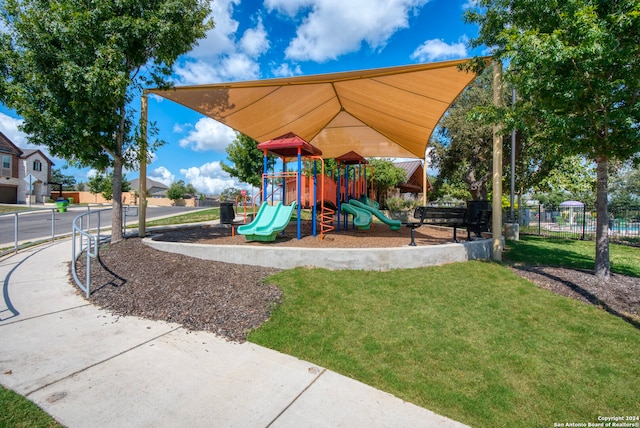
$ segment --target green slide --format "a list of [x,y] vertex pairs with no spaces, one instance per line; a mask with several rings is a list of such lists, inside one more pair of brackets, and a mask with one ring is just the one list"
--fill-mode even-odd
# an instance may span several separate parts
[[242,225],[237,228],[238,233],[246,236],[246,240],[263,241],[274,241],[277,234],[283,230],[287,226],[290,221],[296,206],[295,202],[287,206],[279,202],[274,205],[270,205],[265,202],[261,206],[254,220],[250,224]]
[[393,230],[399,230],[402,226],[402,222],[399,220],[389,218],[376,208],[367,205],[355,199],[350,199],[349,204],[353,205],[358,208],[365,210],[376,216],[380,220],[386,224]]
[[353,222],[355,227],[361,230],[369,230],[371,225],[372,217],[371,213],[365,210],[360,209],[353,205],[345,203],[341,204],[341,211],[354,216]]

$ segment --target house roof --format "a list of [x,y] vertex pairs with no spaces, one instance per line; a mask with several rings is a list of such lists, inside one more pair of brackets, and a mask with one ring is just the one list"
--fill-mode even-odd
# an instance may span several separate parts
[[21,157],[25,159],[33,155],[39,153],[51,166],[55,165],[41,150],[37,149],[22,149],[23,153]]
[[227,125],[259,142],[263,142],[291,132],[322,151],[324,158],[335,158],[351,150],[365,157],[379,156],[386,157],[423,158],[431,135],[445,111],[476,75],[459,69],[467,60],[452,61],[319,75],[181,87],[166,89],[153,89],[147,91],[185,106]]
[[[423,192],[423,187],[424,171],[422,161],[418,160],[414,161],[397,162],[393,165],[405,171],[406,177],[406,181],[398,186],[402,190],[408,192]],[[427,183],[427,190],[431,189],[431,184],[428,177],[426,177]]]
[[23,151],[19,148],[7,137],[0,131],[0,152],[12,154],[18,156],[22,155]]
[[[147,177],[146,180],[146,187],[147,191],[153,188],[156,188],[164,190],[168,189],[168,186],[160,182],[151,179]],[[130,181],[130,187],[135,190],[139,190],[139,178],[137,178]]]

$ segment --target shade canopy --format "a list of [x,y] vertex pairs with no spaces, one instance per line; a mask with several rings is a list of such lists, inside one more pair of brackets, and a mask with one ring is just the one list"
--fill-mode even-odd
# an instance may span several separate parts
[[319,75],[241,82],[179,87],[167,90],[155,89],[147,91],[197,111],[261,142],[267,141],[291,132],[322,151],[324,158],[335,158],[351,150],[363,156],[423,158],[431,135],[443,115],[454,100],[476,76],[473,72],[461,71],[459,66],[468,60],[453,61]]
[[565,201],[561,203],[560,202],[560,207],[583,207],[584,205],[584,203],[577,201],[569,200],[571,201]]

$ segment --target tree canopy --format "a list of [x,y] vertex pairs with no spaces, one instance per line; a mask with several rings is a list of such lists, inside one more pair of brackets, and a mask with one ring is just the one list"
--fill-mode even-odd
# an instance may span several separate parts
[[[89,191],[93,194],[101,194],[105,200],[112,200],[114,196],[113,189],[114,175],[112,171],[105,174],[99,173],[94,174],[88,181]],[[127,177],[123,175],[121,179],[120,190],[120,196],[123,192],[127,192],[131,190],[130,182],[125,178]]]
[[610,276],[607,209],[608,161],[623,160],[637,155],[640,136],[640,5],[637,0],[552,0],[545,2],[534,2],[527,0],[478,0],[475,8],[466,12],[466,21],[480,24],[479,36],[470,43],[475,47],[483,45],[493,48],[493,57],[508,64],[505,77],[514,84],[520,97],[527,101],[518,104],[514,116],[528,131],[531,139],[559,147],[567,154],[585,155],[597,163],[597,181],[596,276],[606,280]]
[[405,170],[394,165],[390,159],[380,158],[370,158],[368,161],[374,172],[373,177],[373,182],[378,202],[382,202],[386,195],[387,190],[402,183],[407,179]]
[[76,180],[74,176],[68,175],[63,174],[59,168],[53,168],[51,171],[51,178],[50,183],[53,183],[61,185],[63,191],[67,191],[74,190],[76,185]]
[[[258,142],[246,135],[238,132],[233,142],[226,147],[227,156],[231,164],[221,163],[222,169],[233,177],[237,178],[242,182],[258,187],[262,187],[262,177],[264,162],[264,156],[263,152],[257,149]],[[268,169],[273,168],[276,158],[270,155],[268,158]]]
[[[209,1],[200,0],[126,0],[118,2],[99,0],[89,2],[74,0],[0,0],[1,20],[7,31],[0,36],[0,100],[24,118],[22,128],[31,143],[47,146],[51,154],[66,159],[70,163],[102,170],[113,168],[113,242],[122,239],[121,188],[122,168],[133,164],[139,158],[138,147],[139,132],[132,103],[145,86],[165,87],[170,85],[171,68],[178,56],[191,49],[213,24],[207,17],[210,11]],[[150,145],[150,150],[156,148],[157,142]]]

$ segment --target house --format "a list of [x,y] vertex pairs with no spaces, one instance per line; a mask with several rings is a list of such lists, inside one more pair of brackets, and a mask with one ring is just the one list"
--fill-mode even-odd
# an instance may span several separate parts
[[0,131],[0,203],[14,204],[19,203],[42,203],[48,201],[51,191],[51,170],[54,163],[38,149],[20,149]]
[[[147,177],[146,182],[147,196],[151,198],[165,198],[168,187],[162,183],[151,179]],[[138,192],[140,186],[139,183],[139,178],[131,180],[130,187],[132,191]]]
[[414,160],[416,161],[398,162],[394,163],[394,166],[401,168],[405,171],[406,181],[397,186],[399,193],[407,193],[420,194],[424,191],[423,185],[423,181],[426,177],[427,183],[426,182],[427,190],[428,191],[432,189],[431,184],[429,180],[425,175],[423,164],[421,160]]

